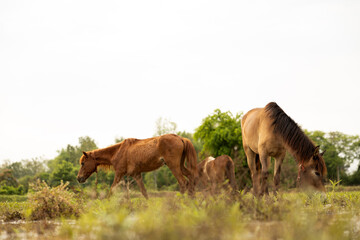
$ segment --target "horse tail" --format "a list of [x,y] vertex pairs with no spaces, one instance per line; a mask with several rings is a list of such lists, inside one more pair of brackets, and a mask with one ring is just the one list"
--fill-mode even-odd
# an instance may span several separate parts
[[185,138],[183,138],[184,148],[181,161],[181,169],[182,171],[185,167],[184,165],[185,161],[185,157],[187,160],[187,168],[192,174],[195,178],[197,175],[197,154],[195,149],[192,143],[189,139]]
[[[195,181],[198,177],[197,166],[197,154],[195,149],[193,145],[190,140],[186,138],[182,138],[183,144],[184,144],[184,148],[181,159],[180,166],[182,173],[188,178],[190,185],[189,191],[191,195],[193,190],[194,192],[195,185]],[[185,157],[187,160],[187,167],[185,167]]]
[[229,182],[232,188],[232,189],[234,193],[237,189],[237,186],[235,177],[235,173],[234,164],[231,158],[229,157],[227,158],[226,171],[226,175],[229,180]]

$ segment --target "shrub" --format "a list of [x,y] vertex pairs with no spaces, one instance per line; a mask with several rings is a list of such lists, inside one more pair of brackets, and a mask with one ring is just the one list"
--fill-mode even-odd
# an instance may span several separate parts
[[25,193],[25,190],[23,185],[18,186],[16,187],[8,185],[1,185],[0,188],[0,195],[21,195]]
[[28,197],[31,211],[30,218],[34,220],[45,219],[52,219],[62,217],[69,217],[73,216],[77,217],[81,213],[83,200],[78,197],[74,193],[67,190],[68,182],[66,183],[61,182],[60,185],[52,188],[48,186],[45,182],[41,182],[38,180],[36,184],[32,184],[30,185],[34,192],[30,193]]
[[13,221],[23,219],[25,218],[24,213],[24,212],[27,207],[27,203],[25,202],[17,203],[19,202],[1,202],[0,205],[0,219],[6,222],[7,221]]

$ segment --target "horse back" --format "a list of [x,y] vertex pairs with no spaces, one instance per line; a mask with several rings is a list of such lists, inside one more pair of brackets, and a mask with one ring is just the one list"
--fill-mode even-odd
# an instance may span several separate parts
[[259,135],[260,122],[261,108],[256,108],[247,112],[243,117],[241,121],[242,137],[244,148],[246,147],[250,147],[253,151],[257,152],[258,147]]
[[137,139],[125,139],[124,144],[120,150],[122,153],[122,157],[118,159],[121,161],[126,161],[126,168],[129,175],[139,172],[145,172],[152,171],[160,167],[165,163],[167,155],[176,155],[181,156],[183,149],[183,143],[180,137],[176,135],[172,134],[168,134],[160,136],[141,140]]
[[256,108],[251,110],[245,114],[242,120],[242,131],[243,143],[244,147],[248,147],[254,152],[258,154],[261,151],[265,151],[271,155],[277,155],[278,151],[282,152],[284,147],[282,141],[274,133],[274,128],[272,125],[272,121],[266,112],[264,108]]

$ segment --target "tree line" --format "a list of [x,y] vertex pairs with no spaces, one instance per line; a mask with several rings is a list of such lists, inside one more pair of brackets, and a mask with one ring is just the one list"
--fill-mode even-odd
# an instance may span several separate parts
[[[79,167],[79,160],[83,151],[90,151],[98,148],[94,139],[86,136],[79,138],[79,144],[74,146],[69,144],[58,151],[58,155],[53,159],[48,160],[40,159],[25,160],[17,162],[5,162],[0,168],[0,194],[24,194],[28,192],[30,183],[40,180],[44,181],[51,186],[57,186],[62,182],[69,182],[69,186],[75,190],[86,187],[94,187],[96,177],[94,173],[83,186],[77,182],[76,178]],[[170,133],[175,133],[191,140],[197,152],[199,161],[208,156],[216,157],[222,155],[228,155],[234,160],[237,184],[240,188],[251,187],[251,178],[246,159],[242,146],[241,123],[242,114],[238,113],[234,115],[229,111],[223,112],[217,108],[213,113],[204,118],[201,124],[193,133],[177,131],[177,124],[166,119],[159,118],[156,124],[156,129],[154,136]],[[317,145],[321,145],[321,150],[326,152],[324,156],[328,172],[327,178],[333,181],[341,181],[341,185],[360,185],[360,167],[352,173],[348,172],[350,164],[360,159],[360,137],[356,135],[349,135],[339,132],[305,131],[306,135]],[[178,190],[178,184],[168,167],[164,166],[157,170],[144,174],[143,178],[146,188],[156,190]],[[282,166],[281,179],[282,188],[291,188],[296,186],[297,166],[295,161],[291,155],[287,154]],[[109,189],[115,174],[111,171],[98,171],[98,188]],[[123,138],[115,138],[114,143],[122,142]],[[126,178],[126,181],[131,182],[131,178]]]

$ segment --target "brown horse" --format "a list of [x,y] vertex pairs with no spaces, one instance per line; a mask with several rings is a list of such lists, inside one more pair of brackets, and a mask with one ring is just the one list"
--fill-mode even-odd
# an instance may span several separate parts
[[[197,162],[196,152],[190,140],[173,134],[167,134],[160,136],[142,140],[130,138],[112,146],[87,152],[83,152],[83,156],[80,159],[81,166],[77,178],[80,183],[85,182],[88,177],[100,167],[113,167],[115,171],[115,177],[111,189],[113,189],[125,175],[133,177],[139,186],[144,197],[149,198],[143,183],[141,173],[155,170],[166,164],[172,172],[180,185],[180,192],[184,193],[188,186],[190,196],[194,194],[195,180],[197,173],[196,161]],[[187,159],[187,167],[184,166],[185,158]],[[185,175],[188,180],[184,177]]]
[[[275,103],[271,102],[263,108],[252,109],[243,116],[241,124],[242,130],[243,145],[252,177],[253,185],[253,191],[255,195],[261,195],[268,193],[267,180],[269,172],[270,156],[275,158],[274,176],[275,194],[278,189],[280,181],[280,176],[281,166],[287,149],[295,158],[298,164],[298,184],[302,187],[310,187],[317,190],[325,191],[323,179],[327,171],[323,157],[323,153],[319,154],[319,146],[315,147],[313,143],[304,133],[294,121]],[[261,190],[258,189],[261,181]]]
[[226,155],[223,155],[216,158],[210,157],[206,158],[197,165],[198,175],[198,180],[204,188],[210,183],[210,188],[212,193],[216,193],[216,188],[223,184],[225,176],[226,176],[232,189],[232,192],[235,193],[237,189],[235,178],[234,163],[230,156]]

